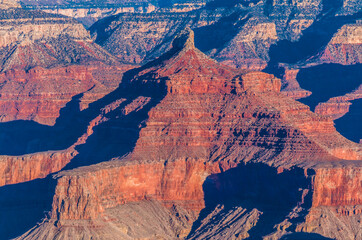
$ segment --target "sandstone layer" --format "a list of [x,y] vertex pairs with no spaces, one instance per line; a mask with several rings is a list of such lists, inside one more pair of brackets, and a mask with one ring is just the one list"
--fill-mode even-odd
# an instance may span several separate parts
[[334,97],[330,99],[326,102],[319,103],[316,107],[315,112],[322,115],[332,117],[330,118],[337,119],[344,116],[345,114],[349,112],[349,107],[351,104],[350,100],[351,101],[362,98],[362,85],[360,85],[357,89],[350,93],[348,93],[343,96]]
[[320,61],[324,63],[324,62],[328,62],[339,63],[345,65],[355,64],[358,63],[362,63],[362,57],[361,53],[362,43],[362,24],[358,22],[354,24],[348,24],[341,27],[328,44],[320,57]]
[[334,239],[358,239],[362,237],[361,226],[361,215],[362,211],[361,204],[361,195],[360,191],[361,185],[361,163],[345,166],[341,165],[316,168],[316,175],[314,181],[314,192],[312,204],[312,208],[306,217],[306,221],[298,226],[297,229],[304,231],[319,233],[327,237]]
[[64,168],[65,165],[69,163],[72,158],[76,155],[76,151],[73,149],[67,149],[69,150],[61,151],[47,152],[24,155],[25,156],[0,156],[0,172],[1,170],[0,186],[30,181],[39,178],[44,178],[50,174],[59,171]]

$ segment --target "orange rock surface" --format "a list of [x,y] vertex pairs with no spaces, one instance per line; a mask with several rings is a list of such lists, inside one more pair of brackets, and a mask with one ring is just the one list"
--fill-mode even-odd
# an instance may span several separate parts
[[[80,66],[76,65],[65,67],[58,67],[49,69],[38,67],[32,69],[28,71],[15,69],[6,71],[0,74],[0,81],[3,85],[0,91],[1,96],[0,103],[0,110],[2,114],[0,118],[1,122],[16,120],[33,120],[39,123],[49,125],[54,125],[56,120],[59,116],[59,112],[75,95],[83,93],[79,107],[83,109],[87,107],[89,103],[101,98],[113,90],[117,88],[123,72],[129,67],[117,66],[109,66],[99,63],[93,66]],[[102,72],[102,75],[96,72]]]
[[[314,181],[313,207],[324,206],[349,206],[362,205],[362,196],[361,192],[362,184],[362,179],[361,164],[356,164],[351,166],[343,166],[327,168],[317,168]],[[355,214],[359,214],[357,211]]]
[[21,156],[0,156],[0,186],[19,183],[29,181],[38,178],[43,178],[52,173],[59,171],[76,155],[76,151],[72,149],[62,151],[54,152],[44,152],[32,154]]
[[0,121],[5,122],[15,120],[32,120],[42,124],[53,125],[59,116],[59,112],[75,95],[84,94],[80,105],[81,109],[87,108],[88,104],[104,96],[117,88],[124,72],[133,67],[120,64],[114,57],[91,40],[88,32],[80,23],[60,15],[48,14],[44,12],[27,10],[15,9],[1,10],[9,19],[1,19],[0,33],[4,37],[0,38],[0,87]]
[[[50,219],[22,237],[26,239],[36,238],[46,228],[50,236],[56,233],[64,233],[73,229],[92,229],[90,235],[100,233],[98,228],[114,226],[109,234],[124,230],[114,227],[118,221],[112,211],[121,211],[123,207],[149,201],[161,202],[160,212],[164,207],[171,212],[179,208],[185,209],[190,220],[204,215],[198,215],[209,203],[206,186],[211,183],[215,190],[222,194],[231,194],[234,190],[237,197],[259,197],[270,191],[269,182],[259,183],[252,179],[271,179],[270,184],[280,184],[274,188],[279,191],[290,184],[296,184],[296,189],[287,189],[288,194],[273,200],[269,203],[260,197],[261,205],[255,208],[262,208],[263,214],[269,214],[264,205],[278,207],[278,200],[295,201],[284,217],[280,226],[287,222],[296,227],[292,220],[302,214],[300,208],[314,209],[330,206],[346,207],[360,205],[360,174],[361,146],[342,137],[335,129],[331,119],[312,113],[308,107],[280,93],[281,81],[272,75],[259,72],[241,72],[230,67],[219,64],[202,53],[194,47],[193,32],[187,28],[174,40],[172,49],[158,59],[140,68],[126,72],[119,89],[126,88],[125,96],[111,95],[118,98],[103,108],[103,113],[111,110],[114,118],[107,115],[96,117],[78,143],[87,146],[95,125],[118,123],[114,119],[131,116],[141,109],[146,109],[144,114],[132,120],[141,122],[131,131],[139,132],[135,143],[126,154],[105,162],[61,172],[55,175],[56,183]],[[243,167],[260,167],[257,172],[231,173]],[[245,194],[240,186],[244,179],[249,181],[244,187],[256,186]],[[301,225],[298,229],[309,232],[321,232]],[[135,226],[130,226],[125,234],[129,237]],[[86,236],[83,231],[75,231],[78,237]],[[187,234],[191,229],[184,225],[183,230]],[[277,231],[273,225],[267,234]],[[157,232],[151,232],[147,236],[151,239]],[[246,231],[254,231],[249,224]],[[344,158],[346,163],[338,166]],[[125,107],[118,108],[124,101]],[[257,222],[256,218],[247,222]],[[271,192],[268,196],[276,197]],[[114,128],[118,125],[107,125]],[[262,185],[268,187],[263,190]]]
[[131,154],[125,157],[96,165],[63,172],[57,175],[57,183],[52,208],[52,218],[56,219],[58,226],[65,226],[74,220],[94,220],[107,216],[107,210],[132,202],[153,200],[161,202],[165,207],[181,206],[198,214],[205,206],[204,182],[209,176],[233,169],[241,162],[256,162],[261,161],[279,167],[280,172],[298,164],[315,170],[314,179],[311,183],[312,199],[312,207],[325,206],[343,206],[360,204],[359,184],[360,168],[346,166],[339,169],[313,167],[317,161],[337,162],[341,159],[361,159],[360,146],[345,139],[336,132],[330,119],[322,117],[310,112],[308,107],[280,94],[281,81],[269,74],[254,72],[242,74],[228,67],[219,65],[194,48],[192,40],[192,32],[187,31],[175,41],[173,50],[154,62],[138,70],[129,82],[141,89],[160,84],[161,93],[164,80],[165,95],[157,106],[150,110],[145,127],[141,129],[137,143]]

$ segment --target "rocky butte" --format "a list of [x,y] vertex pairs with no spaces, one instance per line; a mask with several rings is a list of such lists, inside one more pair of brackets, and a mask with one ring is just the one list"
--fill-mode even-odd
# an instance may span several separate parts
[[[252,71],[242,71],[220,64],[206,56],[194,46],[194,32],[187,28],[176,37],[170,50],[157,59],[139,68],[126,72],[118,89],[88,106],[95,114],[83,137],[78,140],[77,155],[63,171],[43,179],[1,188],[0,191],[8,191],[8,196],[0,195],[0,206],[7,206],[0,220],[3,224],[2,235],[24,239],[93,239],[203,239],[207,238],[250,239],[271,239],[324,237],[339,239],[359,239],[361,235],[361,145],[347,140],[335,130],[332,119],[312,113],[308,107],[280,93],[281,80],[270,74]],[[17,231],[12,231],[8,228],[19,214],[19,207],[31,216],[20,224]],[[38,194],[31,198],[32,204],[24,200],[19,204],[19,189],[34,189]],[[40,221],[45,210],[50,213]]]

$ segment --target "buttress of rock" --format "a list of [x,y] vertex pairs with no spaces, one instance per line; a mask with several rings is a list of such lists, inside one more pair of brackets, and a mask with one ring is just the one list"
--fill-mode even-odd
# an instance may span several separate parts
[[187,27],[178,34],[174,40],[172,44],[173,48],[176,49],[180,50],[185,49],[191,49],[195,48],[194,39],[194,32],[188,27]]

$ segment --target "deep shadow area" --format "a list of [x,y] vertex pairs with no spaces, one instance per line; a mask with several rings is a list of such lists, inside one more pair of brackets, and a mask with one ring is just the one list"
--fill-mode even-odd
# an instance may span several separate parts
[[49,177],[44,179],[39,179],[28,182],[0,187],[0,239],[11,239],[24,233],[33,227],[49,214],[48,213],[51,209],[52,201],[55,189],[55,180]]
[[[64,131],[77,131],[75,135],[83,133],[91,120],[100,113],[101,108],[114,101],[121,98],[127,99],[115,110],[108,113],[105,117],[111,120],[94,128],[94,132],[84,145],[78,146],[79,155],[64,169],[71,169],[76,167],[98,163],[109,159],[116,156],[120,156],[132,150],[138,138],[139,132],[148,116],[148,111],[160,101],[165,96],[166,92],[165,79],[155,79],[152,73],[141,76],[136,81],[132,82],[134,75],[146,67],[128,71],[124,76],[118,89],[99,100],[91,104],[87,110],[81,111],[73,111],[71,107],[62,110],[62,115],[59,121],[65,126]],[[23,234],[38,223],[47,216],[50,211],[56,183],[49,175],[47,178],[34,180],[29,182],[0,187],[0,239],[9,239]],[[144,96],[152,99],[142,109],[126,114],[121,110],[124,106],[130,103],[139,96]],[[175,50],[173,50],[159,59],[147,65],[149,67],[171,57]],[[40,135],[35,136],[42,141],[46,141],[50,137],[59,138],[53,141],[62,141],[64,138],[59,131],[60,136],[48,136],[45,134],[43,140]],[[48,127],[48,131],[52,131],[54,127]],[[72,106],[73,102],[67,105]]]
[[[167,78],[157,78],[152,71],[133,79],[138,73],[145,69],[153,67],[169,59],[181,49],[174,47],[164,55],[140,68],[131,70],[125,73],[123,77],[122,82],[116,91],[108,95],[100,102],[94,104],[102,104],[104,102],[112,102],[116,100],[120,97],[126,99],[118,108],[104,116],[109,120],[93,128],[93,134],[87,140],[85,144],[75,147],[79,154],[62,170],[68,170],[79,167],[98,163],[109,160],[115,157],[122,156],[132,151],[139,137],[139,133],[148,118],[148,112],[154,107],[166,96],[167,90],[166,84]],[[138,110],[125,114],[122,110],[126,105],[132,103],[137,97],[145,97],[151,100]]]
[[353,141],[359,143],[362,138],[362,99],[358,99],[358,100],[351,101],[353,105],[351,105],[348,113],[342,117],[334,121],[335,123],[336,130],[348,139]]
[[173,5],[175,1],[173,0],[158,0],[157,2],[159,7],[161,8],[165,8],[172,7],[172,5]]
[[[153,98],[153,106],[161,99],[165,96],[165,87],[164,82],[155,84],[154,82],[142,83],[142,78],[139,83],[130,83],[130,81],[135,74],[144,68],[134,69],[127,72],[123,75],[122,81],[117,89],[104,97],[90,104],[88,108],[82,111],[79,108],[79,102],[82,94],[75,96],[60,112],[60,116],[56,121],[55,126],[47,126],[31,121],[15,121],[4,123],[0,123],[0,155],[20,155],[44,151],[55,150],[62,150],[67,148],[74,144],[81,135],[85,133],[89,122],[99,115],[102,108],[111,103],[121,98],[128,99],[119,107],[121,108],[139,96],[148,96]],[[146,65],[148,67],[170,57],[176,50],[172,50],[161,59],[158,59]],[[123,120],[117,120],[121,125]],[[99,140],[102,142],[105,138]]]
[[333,240],[330,238],[324,237],[318,234],[314,233],[310,233],[298,232],[299,233],[294,233],[286,235],[280,238],[280,240]]
[[[79,155],[64,169],[71,169],[76,167],[98,163],[109,159],[116,156],[121,156],[126,153],[132,151],[138,138],[139,132],[148,116],[149,110],[160,102],[166,94],[166,78],[159,78],[155,77],[153,72],[149,72],[144,75],[139,75],[135,81],[134,76],[144,69],[158,64],[174,55],[181,49],[174,48],[160,58],[140,68],[131,70],[127,72],[123,75],[122,82],[118,89],[95,102],[90,104],[89,108],[83,111],[76,111],[73,107],[76,103],[77,97],[62,110],[62,114],[56,125],[61,123],[63,131],[76,131],[75,135],[84,133],[90,121],[99,114],[102,108],[120,98],[127,99],[117,108],[104,116],[110,120],[94,128],[94,132],[84,145],[78,146]],[[47,178],[34,180],[33,181],[0,187],[0,239],[9,239],[23,234],[45,218],[51,209],[56,183],[50,174]],[[130,103],[140,96],[148,97],[150,100],[142,109],[125,114],[122,110],[124,106]],[[51,137],[45,134],[35,136],[41,141],[45,141]],[[58,132],[59,136],[50,136],[59,138],[53,141],[61,141],[65,139],[61,132]],[[52,131],[54,127],[47,127],[48,133]]]
[[148,117],[149,110],[158,104],[160,100],[159,98],[154,98],[140,110],[132,112],[127,115],[120,113],[120,108],[110,114],[106,115],[110,120],[93,128],[94,133],[88,138],[86,143],[75,148],[80,153],[62,170],[67,170],[82,166],[99,163],[105,161],[106,161],[118,156],[122,156],[132,151],[135,146],[138,139],[140,130],[144,127],[144,124]]
[[96,34],[96,37],[95,42],[100,45],[102,46],[107,40],[109,36],[111,36],[117,28],[113,28],[109,31],[106,31],[106,29],[109,30],[104,26],[109,26],[112,22],[117,20],[122,14],[121,12],[120,14],[108,16],[101,19],[94,23],[89,29],[89,30],[91,34],[92,35]]
[[302,88],[311,91],[312,95],[306,98],[300,99],[299,101],[309,106],[313,112],[315,108],[320,102],[325,102],[333,97],[342,96],[355,90],[362,83],[361,79],[362,73],[362,64],[358,64],[354,65],[346,66],[338,64],[325,64],[303,69],[300,70],[297,76],[297,80]]
[[72,145],[85,130],[86,124],[83,120],[87,120],[80,117],[79,103],[82,93],[73,97],[71,101],[62,109],[60,111],[60,117],[56,120],[56,124],[52,126],[43,125],[33,121],[26,121],[22,120],[0,123],[0,155],[20,155],[37,152],[51,150],[59,150],[64,149]]
[[[200,51],[205,52],[214,49],[219,49],[234,38],[245,24],[248,21],[249,17],[244,17],[246,14],[246,12],[240,11],[236,11],[230,15],[222,18],[220,20],[213,24],[193,29],[195,36],[195,45]],[[212,41],[209,40],[212,39]]]
[[323,8],[321,12],[317,17],[313,24],[302,32],[302,35],[298,41],[294,42],[286,40],[279,41],[274,45],[271,46],[269,52],[270,60],[267,68],[263,71],[274,74],[278,77],[282,77],[282,69],[279,68],[278,64],[283,63],[294,64],[300,61],[304,60],[317,54],[326,46],[337,30],[345,24],[354,23],[358,19],[362,17],[362,11],[350,16],[334,16],[341,7],[343,3],[341,0],[335,1],[323,0]]
[[[199,219],[194,224],[192,230],[189,236],[191,236],[200,225],[201,221],[210,213],[214,210],[217,205],[221,204],[230,209],[235,206],[239,206],[245,208],[249,211],[255,208],[263,212],[256,226],[249,231],[250,237],[247,239],[262,239],[262,237],[275,231],[274,226],[284,220],[294,207],[301,206],[302,194],[302,190],[310,188],[311,180],[309,177],[305,177],[303,169],[295,168],[283,172],[278,175],[276,169],[260,163],[245,164],[247,165],[242,164],[237,167],[218,174],[210,175],[204,183],[203,187],[205,195],[205,203],[206,207],[201,211]],[[308,210],[311,206],[311,198],[306,197],[304,201],[303,207]],[[314,172],[307,173],[313,175]]]

